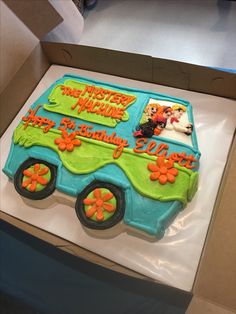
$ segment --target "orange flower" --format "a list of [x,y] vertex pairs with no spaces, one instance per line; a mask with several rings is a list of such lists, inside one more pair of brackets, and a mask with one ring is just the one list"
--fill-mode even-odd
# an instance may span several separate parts
[[151,181],[160,180],[158,181],[162,184],[166,184],[168,182],[172,183],[175,182],[175,176],[179,175],[178,174],[178,170],[172,166],[174,165],[174,160],[165,161],[165,158],[163,157],[158,157],[156,160],[156,164],[152,163],[149,163],[148,166],[148,170],[150,170],[152,172],[150,176]]
[[67,131],[62,131],[62,135],[60,138],[56,138],[54,142],[57,146],[58,145],[59,150],[63,151],[66,150],[70,152],[71,152],[74,150],[74,146],[79,146],[81,145],[81,141],[79,139],[75,139],[77,132],[73,132],[69,134],[68,133]]
[[42,169],[40,164],[36,164],[35,163],[34,168],[35,169],[29,168],[23,171],[23,175],[30,178],[22,182],[22,187],[25,188],[28,186],[30,191],[33,192],[36,190],[37,184],[38,183],[40,183],[42,185],[47,185],[48,181],[46,178],[42,177],[44,175],[48,173],[49,169],[48,167],[43,167]]
[[102,191],[98,188],[94,190],[93,194],[94,198],[85,198],[83,201],[84,205],[92,205],[86,212],[86,216],[90,218],[91,217],[96,213],[96,220],[100,221],[104,221],[104,217],[103,212],[106,211],[110,213],[114,212],[117,208],[112,204],[107,202],[105,202],[110,200],[115,196],[110,192],[106,193],[102,196]]

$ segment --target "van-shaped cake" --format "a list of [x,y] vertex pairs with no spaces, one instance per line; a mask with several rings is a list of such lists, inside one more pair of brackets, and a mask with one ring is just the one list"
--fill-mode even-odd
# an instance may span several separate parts
[[121,221],[130,226],[157,238],[163,237],[165,230],[177,215],[192,198],[197,190],[200,152],[199,153],[191,105],[188,101],[153,92],[130,88],[73,75],[64,75],[51,86],[30,108],[14,131],[9,155],[3,170],[8,177],[13,180],[16,191],[25,198],[37,200],[49,197],[55,189],[76,198],[75,209],[80,222],[86,227],[99,230],[110,228]]

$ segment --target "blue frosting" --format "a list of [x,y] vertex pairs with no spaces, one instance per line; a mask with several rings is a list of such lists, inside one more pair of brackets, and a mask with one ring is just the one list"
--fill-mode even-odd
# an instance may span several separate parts
[[[107,83],[103,83],[99,81],[85,78],[79,76],[69,75],[67,74],[50,86],[50,88],[33,104],[32,108],[35,108],[39,104],[48,104],[48,97],[55,86],[59,84],[64,84],[65,81],[69,79],[76,79],[82,82],[90,84],[93,83],[105,88],[109,86],[116,91],[122,92],[126,91],[137,97],[135,104],[130,105],[127,110],[130,117],[129,121],[121,122],[116,126],[115,131],[121,138],[128,139],[129,147],[131,148],[135,147],[135,143],[136,139],[133,137],[132,132],[127,133],[128,129],[134,131],[141,118],[144,109],[148,103],[149,99],[150,98],[167,101],[175,103],[177,102],[187,107],[187,111],[190,123],[194,124],[192,108],[189,102],[185,100],[161,94],[124,87]],[[191,136],[193,147],[174,140],[155,136],[148,140],[151,141],[156,140],[157,145],[164,141],[169,144],[169,152],[183,152],[183,147],[187,154],[193,154],[198,159],[200,158],[200,154],[197,141],[196,134],[194,131]],[[89,125],[92,125],[94,131],[104,129],[109,135],[114,131],[114,127],[105,126],[90,122]],[[62,115],[47,111],[47,117],[56,122],[55,128],[59,127]],[[45,111],[42,106],[38,111],[36,115],[45,115]],[[83,120],[76,118],[77,125],[87,123]]]
[[[44,147],[34,146],[27,148],[16,145],[12,141],[10,152],[5,166],[3,170],[10,178],[13,178],[15,173],[21,164],[30,157],[44,160],[56,165],[58,168],[56,188],[60,191],[75,197],[88,185],[95,180],[109,182],[121,187],[125,191],[126,203],[124,222],[129,225],[156,236],[158,238],[162,237],[165,229],[183,207],[182,203],[178,201],[167,202],[163,202],[144,197],[135,190],[126,175],[118,166],[111,164],[103,167],[92,173],[83,175],[76,175],[67,170],[62,164],[57,153],[48,148]],[[124,87],[84,78],[79,76],[67,75],[56,81],[32,106],[33,109],[39,104],[48,104],[48,97],[54,87],[58,84],[63,84],[66,79],[73,79],[90,84],[93,83],[99,86],[107,88],[109,85],[113,90],[122,91],[126,91],[137,97],[136,105],[132,104],[127,110],[130,117],[128,121],[119,123],[115,129],[116,133],[121,137],[128,140],[129,146],[131,148],[135,147],[135,139],[131,132],[127,133],[127,130],[134,130],[142,115],[144,109],[150,98],[180,103],[187,107],[189,121],[194,125],[192,110],[191,105],[187,101],[161,94]],[[169,146],[169,153],[174,152],[183,152],[183,149],[188,154],[193,154],[197,160],[201,156],[198,148],[196,135],[193,131],[192,138],[193,147],[181,143],[177,141],[162,138],[155,136],[149,140],[156,141],[157,145],[161,143],[166,142]],[[36,115],[46,116],[56,122],[56,129],[60,124],[62,115],[47,111],[41,106]],[[106,130],[109,135],[114,131],[114,128],[100,125],[91,122],[86,124],[92,125],[95,130]],[[77,125],[86,122],[78,118],[76,118]],[[113,172],[116,176],[110,176]]]
[[[126,205],[124,220],[126,224],[146,232],[151,235],[160,238],[164,235],[164,231],[183,206],[181,202],[177,201],[169,202],[162,202],[141,196],[134,188],[123,171],[117,166],[113,164],[108,165],[90,174],[82,175],[75,175],[70,172],[64,167],[62,165],[56,153],[46,147],[35,146],[26,149],[18,145],[12,144],[8,159],[3,170],[10,178],[13,178],[15,173],[23,161],[27,160],[29,158],[36,158],[41,159],[53,164],[57,165],[58,169],[57,175],[56,188],[62,192],[75,197],[87,186],[94,180],[98,180],[108,182],[120,187],[125,191]],[[109,176],[109,173],[115,173],[115,176]]]

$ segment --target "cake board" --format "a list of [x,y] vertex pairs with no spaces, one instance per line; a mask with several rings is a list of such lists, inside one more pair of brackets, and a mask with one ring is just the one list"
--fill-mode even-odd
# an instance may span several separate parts
[[155,280],[187,291],[191,290],[201,254],[220,182],[233,136],[236,118],[236,110],[235,101],[207,95],[146,83],[135,81],[107,75],[65,67],[52,65],[48,70],[33,93],[23,107],[19,114],[2,137],[1,146],[2,155],[1,164],[3,168],[8,153],[12,132],[17,125],[21,116],[25,114],[30,105],[57,79],[66,73],[77,74],[85,77],[92,78],[125,86],[149,90],[189,100],[193,107],[199,146],[202,156],[201,160],[199,189],[197,194],[189,205],[176,219],[168,229],[163,239],[158,241],[154,241],[146,238],[141,234],[136,233],[120,224],[112,230],[108,230],[104,236],[98,236],[93,232],[89,232],[80,225],[73,207],[75,200],[69,197],[64,204],[54,200],[61,200],[62,195],[56,191],[49,201],[37,203],[38,208],[32,207],[32,203],[24,200],[15,192],[13,185],[2,172],[1,175],[1,209],[9,214],[105,257]]

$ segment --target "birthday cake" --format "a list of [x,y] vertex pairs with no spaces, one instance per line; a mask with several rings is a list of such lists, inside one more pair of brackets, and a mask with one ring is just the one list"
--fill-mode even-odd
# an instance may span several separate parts
[[40,200],[49,197],[56,190],[76,198],[75,209],[80,222],[86,228],[96,229],[98,233],[121,223],[157,238],[163,237],[165,230],[196,193],[198,184],[199,153],[191,105],[188,101],[157,93],[125,87],[72,75],[64,75],[51,86],[30,108],[25,114],[14,132],[8,158],[3,171],[14,183],[15,189],[21,196],[33,200]]

